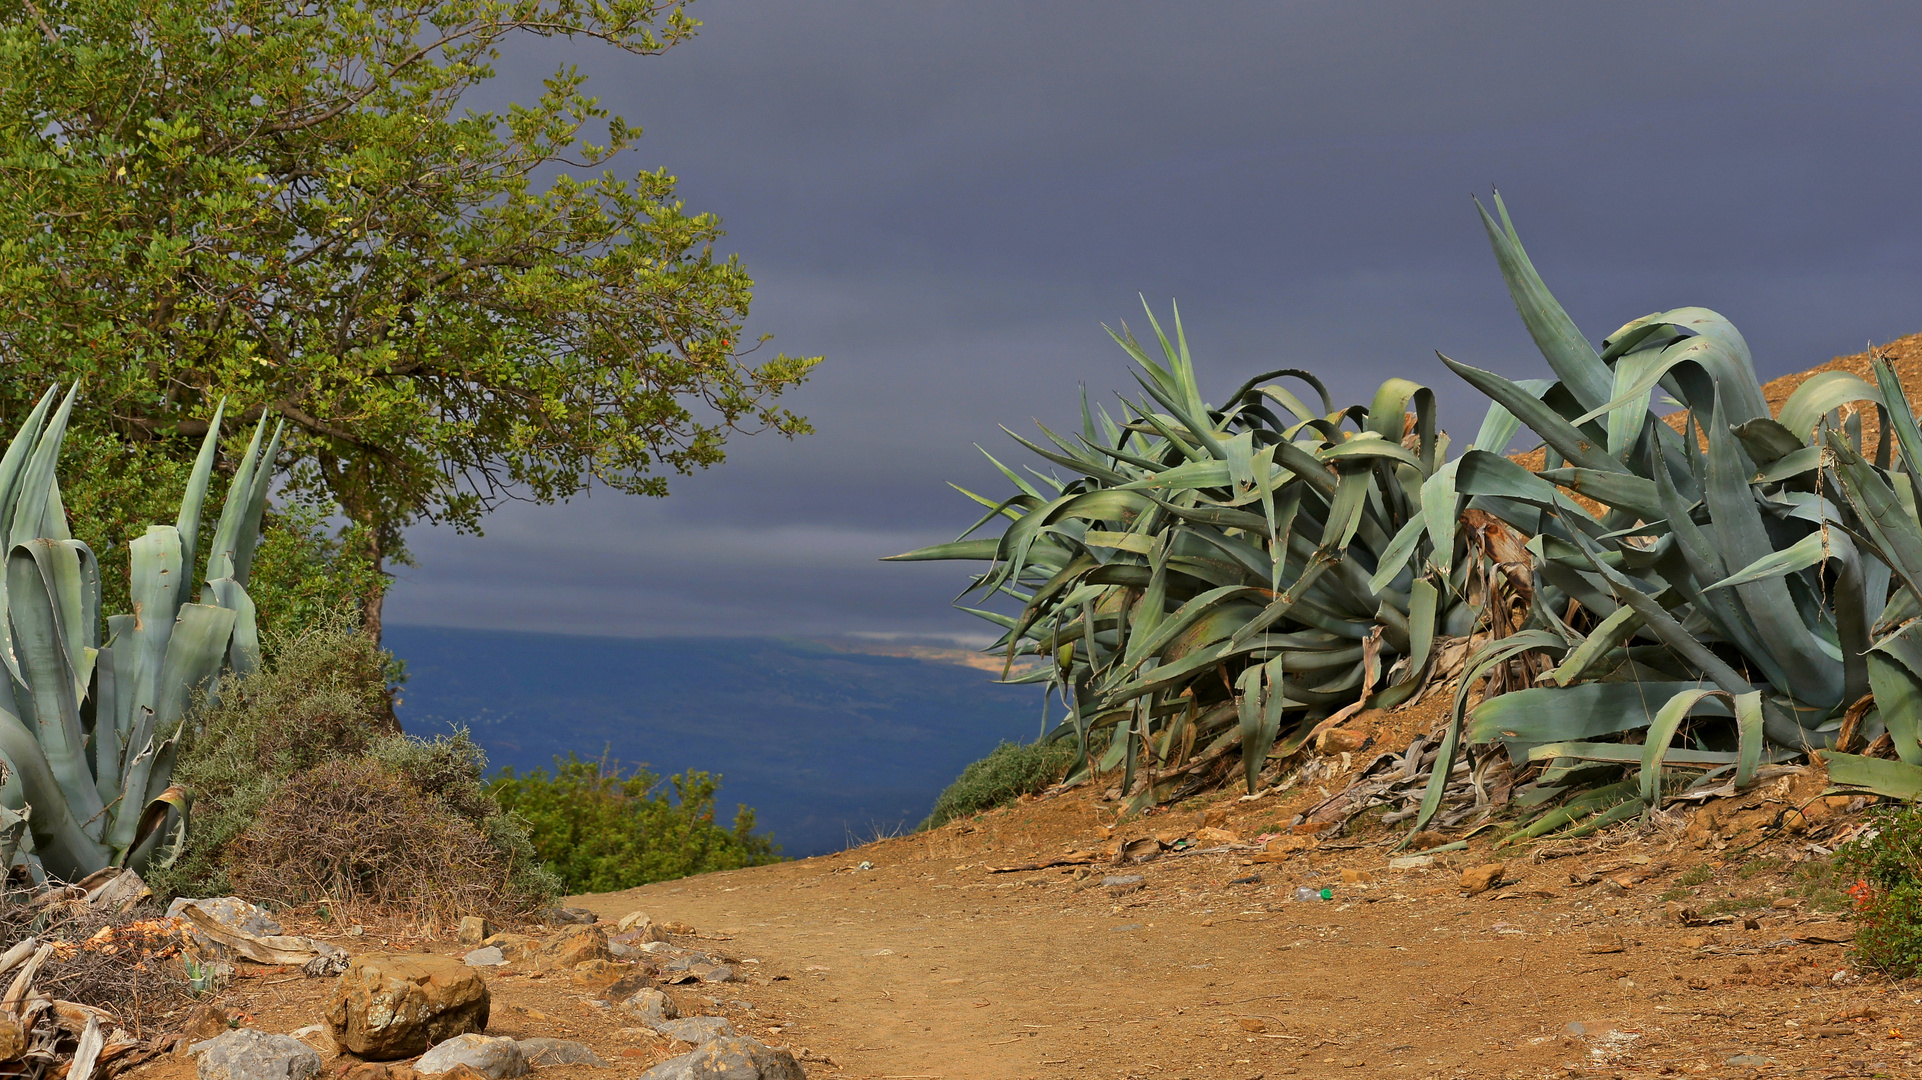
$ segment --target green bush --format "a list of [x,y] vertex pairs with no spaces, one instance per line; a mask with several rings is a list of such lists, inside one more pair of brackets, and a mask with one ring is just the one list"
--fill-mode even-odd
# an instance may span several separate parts
[[1922,971],[1922,812],[1911,806],[1877,808],[1871,818],[1872,828],[1836,851],[1833,864],[1854,903],[1858,925],[1854,948],[1857,963],[1895,977],[1909,977]]
[[585,761],[570,753],[566,760],[556,759],[553,774],[539,768],[523,775],[504,768],[488,787],[502,807],[530,825],[533,847],[569,893],[614,891],[703,872],[780,862],[779,847],[766,835],[754,833],[755,812],[739,805],[731,830],[716,824],[713,805],[718,778],[693,769],[664,781],[674,794],[670,800],[661,778],[641,767],[623,777],[617,763]]
[[[278,843],[286,822],[299,821],[315,784],[339,771],[372,801],[407,792],[409,814],[434,818],[415,822],[423,834],[484,837],[486,849],[474,868],[488,895],[477,898],[469,881],[453,914],[537,907],[557,893],[558,883],[540,867],[525,826],[501,810],[484,788],[485,754],[462,731],[427,742],[393,732],[385,708],[390,657],[357,629],[349,609],[334,609],[303,630],[272,632],[262,670],[250,676],[223,679],[216,704],[201,709],[190,725],[174,775],[196,798],[187,843],[174,863],[150,875],[157,895],[215,895],[233,891],[242,881],[254,885],[255,897],[293,903],[312,900],[294,867],[260,866],[261,859],[305,859],[320,865],[340,852],[304,851]],[[359,881],[359,896],[334,896],[336,901],[379,900],[391,891],[383,881]],[[345,803],[327,811],[336,816],[358,812]],[[271,809],[272,827],[262,831],[262,815]],[[352,847],[345,836],[329,841]]]
[[1048,742],[1024,743],[1003,742],[986,757],[969,765],[938,797],[930,815],[921,825],[921,829],[937,828],[952,820],[1005,804],[1023,795],[1038,792],[1060,780],[1076,757],[1073,745],[1064,741]]

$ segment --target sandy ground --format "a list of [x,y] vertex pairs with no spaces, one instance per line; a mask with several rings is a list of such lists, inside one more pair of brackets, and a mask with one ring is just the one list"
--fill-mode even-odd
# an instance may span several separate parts
[[[1719,840],[1665,833],[1592,842],[1563,857],[1510,861],[1503,885],[1473,898],[1460,895],[1460,869],[1486,857],[1464,852],[1423,869],[1388,870],[1386,846],[1337,842],[1279,863],[1253,863],[1248,853],[1166,855],[1140,866],[991,873],[988,867],[1039,860],[1102,838],[1187,831],[1178,812],[1108,832],[1109,813],[1070,796],[1056,803],[1022,804],[923,836],[890,840],[838,856],[717,874],[576,901],[609,919],[634,909],[712,929],[719,945],[769,981],[757,1007],[785,1019],[772,1038],[834,1061],[810,1066],[813,1075],[886,1078],[1405,1076],[1714,1075],[1918,1075],[1922,1060],[1906,1037],[1918,1005],[1915,990],[1856,977],[1843,959],[1849,927],[1796,895],[1794,844],[1785,839],[1731,860]],[[1713,925],[1682,926],[1673,910],[1721,908],[1732,910]],[[1101,886],[1108,874],[1142,874],[1135,892]],[[1294,901],[1301,886],[1333,887],[1334,901]]]

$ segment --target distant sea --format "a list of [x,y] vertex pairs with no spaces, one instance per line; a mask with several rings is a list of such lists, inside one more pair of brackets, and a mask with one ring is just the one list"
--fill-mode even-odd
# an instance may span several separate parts
[[769,831],[788,857],[829,853],[919,824],[940,791],[965,767],[1003,740],[1030,741],[1040,732],[1041,690],[997,685],[986,671],[945,660],[855,652],[808,641],[762,638],[612,638],[389,625],[382,641],[408,666],[399,713],[405,731],[427,737],[463,724],[486,750],[492,767],[551,768],[556,755],[609,756],[628,768],[642,764],[662,777],[691,767],[720,775],[716,819],[731,823],[737,802],[755,808],[758,831]]

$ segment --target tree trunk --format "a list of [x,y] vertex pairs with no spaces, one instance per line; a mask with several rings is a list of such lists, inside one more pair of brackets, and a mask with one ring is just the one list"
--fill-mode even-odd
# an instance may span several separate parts
[[[384,558],[385,548],[378,523],[371,520],[356,520],[362,531],[365,555],[378,577],[377,582],[362,597],[362,631],[378,646],[381,642],[384,595]],[[402,730],[397,714],[398,686],[391,685],[384,688],[384,718],[387,730],[398,735]]]

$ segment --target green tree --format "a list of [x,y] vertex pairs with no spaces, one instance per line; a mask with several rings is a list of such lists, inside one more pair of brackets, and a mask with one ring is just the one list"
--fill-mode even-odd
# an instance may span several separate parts
[[731,869],[780,861],[779,848],[766,834],[755,834],[755,811],[739,805],[731,828],[723,828],[714,819],[714,797],[719,778],[695,769],[666,779],[675,796],[670,801],[660,778],[642,767],[627,775],[605,762],[585,761],[570,753],[566,761],[556,758],[554,773],[538,768],[524,775],[505,767],[488,788],[504,809],[529,823],[535,850],[571,893],[613,891],[714,870]]
[[[618,175],[609,167],[639,132],[591,98],[571,65],[549,77],[537,101],[490,113],[459,109],[461,98],[492,77],[502,45],[519,33],[596,40],[636,55],[655,55],[689,38],[699,23],[660,0],[46,0],[0,0],[0,332],[0,408],[13,413],[52,379],[85,378],[96,454],[110,475],[144,452],[172,461],[190,456],[217,399],[244,421],[265,412],[287,423],[285,495],[347,515],[368,566],[404,559],[402,528],[421,519],[472,531],[501,499],[561,500],[596,482],[618,491],[662,496],[669,476],[721,462],[729,435],[767,429],[791,436],[810,428],[776,400],[819,360],[778,355],[754,364],[741,336],[753,283],[735,258],[714,252],[722,231],[714,215],[685,212],[666,171]],[[379,633],[380,591],[363,600],[366,627]]]

